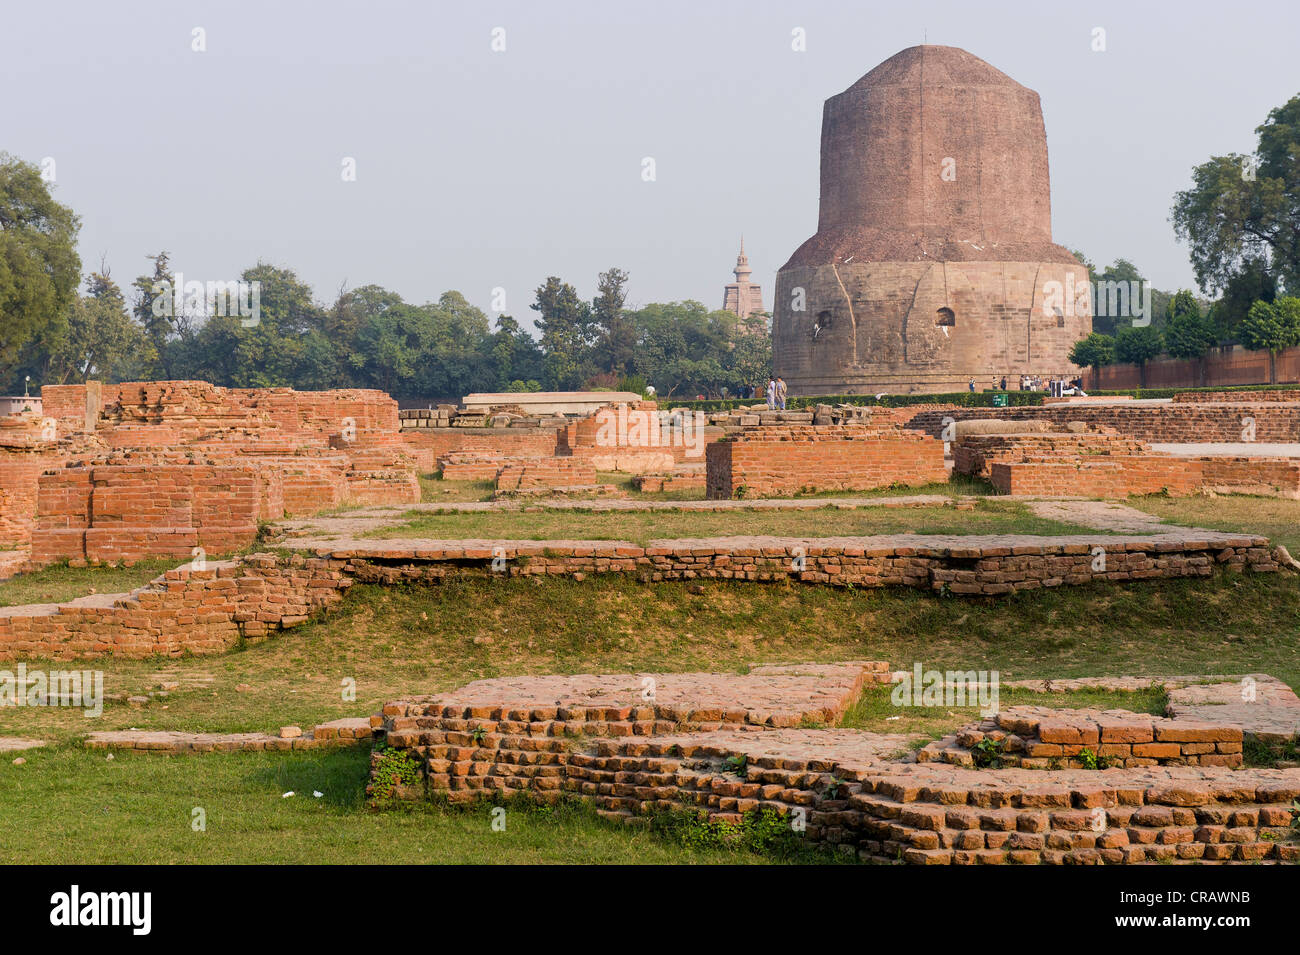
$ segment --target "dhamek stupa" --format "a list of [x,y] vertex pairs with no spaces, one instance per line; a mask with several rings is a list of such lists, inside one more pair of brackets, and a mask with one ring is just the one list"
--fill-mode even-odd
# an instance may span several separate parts
[[981,389],[995,376],[1076,374],[1066,356],[1072,344],[1092,331],[1088,272],[1067,249],[1052,242],[1046,134],[1038,95],[972,54],[957,48],[927,45],[908,48],[885,61],[824,105],[821,145],[821,191],[818,232],[797,249],[777,275],[773,331],[774,366],[794,394],[963,391],[971,377]]

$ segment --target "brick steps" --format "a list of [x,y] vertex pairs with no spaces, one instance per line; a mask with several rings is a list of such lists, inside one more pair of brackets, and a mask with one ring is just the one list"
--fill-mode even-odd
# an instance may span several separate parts
[[1103,766],[1130,768],[1159,765],[1242,766],[1243,728],[1216,722],[1168,719],[1120,710],[1054,710],[1042,707],[1013,707],[918,750],[917,762],[940,761],[959,766],[976,767],[982,757],[1003,766],[1015,766],[1027,769],[1090,768],[1085,762],[1089,757]]

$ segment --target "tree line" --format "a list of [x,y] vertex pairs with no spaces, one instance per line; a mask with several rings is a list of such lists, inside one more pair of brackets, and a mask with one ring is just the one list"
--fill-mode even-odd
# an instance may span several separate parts
[[104,262],[83,279],[75,242],[81,222],[73,212],[53,199],[36,166],[0,153],[0,387],[11,393],[31,384],[164,379],[201,379],[232,387],[378,388],[400,398],[449,399],[477,391],[571,390],[592,387],[641,390],[651,385],[662,395],[713,397],[738,394],[770,373],[771,351],[765,315],[739,321],[735,315],[690,301],[627,307],[627,272],[614,267],[598,275],[597,294],[589,301],[558,277],[549,277],[534,293],[536,337],[510,314],[490,318],[456,291],[444,292],[435,303],[413,304],[394,291],[375,285],[341,289],[324,304],[293,270],[261,262],[243,271],[240,280],[259,289],[256,319],[180,288],[166,251],[148,257],[152,266],[123,289]]
[[[1118,362],[1142,365],[1161,354],[1181,359],[1202,359],[1214,346],[1235,344],[1272,354],[1300,344],[1300,95],[1270,112],[1264,124],[1256,128],[1257,144],[1252,154],[1217,156],[1194,168],[1191,187],[1176,194],[1171,216],[1177,238],[1187,242],[1197,283],[1205,298],[1198,298],[1188,289],[1170,296],[1156,291],[1153,321],[1147,326],[1095,317],[1093,333],[1075,344],[1069,358],[1075,365],[1097,368]],[[1121,259],[1111,268],[1095,276],[1095,281],[1142,279],[1133,265]],[[1074,255],[1093,272],[1093,266],[1077,251]]]

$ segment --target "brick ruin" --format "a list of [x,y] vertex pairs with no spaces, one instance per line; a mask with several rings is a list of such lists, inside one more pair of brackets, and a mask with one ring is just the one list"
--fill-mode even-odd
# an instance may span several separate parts
[[1109,428],[1131,438],[1150,443],[1299,443],[1300,436],[1300,392],[1296,397],[1289,401],[1277,400],[1263,403],[1182,401],[1157,403],[1120,401],[1106,404],[1075,402],[1008,408],[928,408],[917,411],[906,419],[906,426],[925,431],[937,437],[943,432],[944,420],[990,419],[1016,421],[1033,420],[1050,422],[1062,431],[1071,422],[1080,422],[1092,430]]
[[134,560],[150,556],[179,556],[198,546],[213,554],[243,548],[254,542],[259,522],[294,514],[308,514],[344,504],[412,504],[420,499],[416,460],[399,431],[396,402],[383,392],[362,390],[299,392],[289,389],[226,389],[195,380],[44,386],[44,416],[21,415],[0,419],[0,474],[6,491],[0,503],[0,546],[31,547],[33,562]]
[[[1240,724],[1157,718],[1123,711],[1007,711],[1004,738],[1023,732],[1026,747],[1123,747],[1126,766],[1102,771],[1073,768],[975,768],[967,763],[906,755],[914,737],[840,729],[802,729],[807,723],[835,723],[866,686],[893,682],[887,663],[858,662],[753,667],[744,675],[685,673],[521,677],[479,681],[447,694],[388,703],[376,721],[387,748],[372,753],[370,795],[392,801],[500,799],[518,794],[545,804],[568,798],[592,802],[603,817],[646,826],[654,813],[698,813],[710,822],[736,825],[760,810],[799,824],[804,838],[867,862],[916,864],[1124,864],[1180,861],[1221,862],[1300,862],[1300,846],[1290,828],[1292,800],[1300,796],[1300,769],[1238,769],[1243,731]],[[393,751],[413,760],[419,771],[415,783],[402,784],[385,776]],[[1293,734],[1299,724],[1294,708],[1288,715]],[[963,731],[974,746],[981,730]]]
[[811,426],[752,427],[709,445],[706,451],[706,495],[714,500],[744,496],[780,496],[803,492],[835,490],[867,490],[898,485],[915,486],[948,481],[943,443],[920,432],[896,428],[845,425]]
[[[579,581],[596,574],[624,574],[646,582],[712,580],[803,583],[807,585],[868,588],[909,587],[946,595],[994,596],[1084,583],[1209,576],[1219,567],[1234,572],[1275,573],[1280,567],[1265,538],[1181,529],[1165,534],[1058,537],[901,535],[852,538],[726,538],[653,541],[643,546],[624,541],[412,541],[374,540],[286,542],[303,552],[287,558],[260,553],[223,562],[192,561],[127,594],[93,595],[58,604],[0,607],[0,659],[28,656],[72,659],[111,655],[132,657],[212,653],[305,621],[309,612],[333,605],[354,582],[384,585],[456,578],[569,577]],[[102,536],[85,532],[106,560],[132,551],[141,539],[156,541],[157,552],[175,554],[205,540],[162,528],[137,528],[122,536],[107,528]],[[1107,551],[1104,566],[1094,559],[1098,545]]]
[[1187,495],[1202,492],[1252,494],[1300,499],[1300,458],[1230,455],[1177,456],[1153,450],[1150,445],[1103,425],[1090,427],[1086,422],[1071,421],[1059,432],[1055,422],[1040,420],[993,420],[966,420],[957,424],[952,453],[955,472],[988,478],[998,493],[1032,495],[1076,495],[1105,498],[1122,498],[1132,494]]
[[977,767],[976,748],[985,745],[988,758],[999,765],[1029,769],[1088,768],[1082,758],[1086,752],[1103,768],[1133,768],[1161,765],[1218,766],[1236,768],[1243,766],[1243,729],[1239,726],[1166,718],[1124,711],[1060,710],[1044,707],[1012,707],[917,750],[917,762],[937,761],[965,767]]
[[150,583],[127,594],[92,595],[64,603],[0,608],[0,660],[29,657],[66,660],[112,657],[134,658],[211,654],[230,650],[244,642],[257,642],[278,631],[305,623],[310,615],[341,600],[352,581],[323,561],[255,555],[237,560],[207,563],[201,569],[192,563],[167,572]]
[[722,438],[723,427],[697,426],[693,415],[683,425],[681,413],[660,412],[655,402],[614,403],[576,420],[563,420],[561,425],[523,429],[512,425],[488,428],[433,427],[405,431],[403,436],[431,455],[443,479],[493,481],[499,495],[545,492],[606,495],[622,493],[598,480],[596,472],[621,472],[636,477],[638,489],[703,486],[705,445]]

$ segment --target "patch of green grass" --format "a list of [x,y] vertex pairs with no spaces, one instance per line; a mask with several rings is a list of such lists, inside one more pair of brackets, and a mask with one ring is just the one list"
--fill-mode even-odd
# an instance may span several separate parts
[[0,606],[63,602],[92,593],[107,594],[127,592],[145,584],[162,574],[185,563],[180,557],[156,560],[141,561],[131,566],[110,567],[106,566],[70,567],[66,563],[19,575],[0,581]]
[[1268,537],[1272,543],[1284,545],[1292,555],[1300,558],[1300,501],[1280,498],[1239,495],[1173,497],[1153,495],[1130,498],[1127,503],[1172,524],[1201,527],[1226,532],[1249,533]]
[[730,845],[720,841],[692,841],[601,820],[589,806],[571,803],[548,807],[512,802],[506,808],[504,832],[494,830],[490,805],[451,808],[425,804],[375,812],[364,804],[369,754],[362,748],[289,753],[248,753],[177,756],[122,752],[109,761],[102,752],[66,748],[26,752],[27,764],[0,763],[0,864],[407,864],[430,863],[763,864],[783,857],[759,852],[753,838]]
[[406,523],[372,530],[364,536],[380,538],[464,539],[469,538],[543,540],[549,539],[626,540],[642,544],[661,538],[767,535],[793,537],[860,536],[895,534],[957,535],[966,534],[1005,534],[1054,535],[1088,533],[1089,527],[1034,516],[1023,502],[1014,501],[978,500],[973,511],[941,506],[878,506],[844,509],[829,506],[816,509],[694,512],[674,511],[615,511],[537,508],[524,511],[452,512],[409,512]]
[[[1300,686],[1300,586],[1292,575],[1220,575],[1213,578],[1059,588],[998,598],[940,598],[911,590],[849,590],[801,585],[715,581],[642,584],[624,577],[599,575],[585,580],[522,578],[462,578],[434,586],[355,586],[333,615],[243,649],[215,657],[100,661],[107,693],[139,694],[168,681],[181,685],[141,710],[110,702],[98,720],[66,708],[0,708],[0,733],[67,740],[93,730],[130,728],[223,732],[270,731],[290,723],[306,727],[338,717],[367,715],[395,698],[450,690],[474,679],[532,673],[740,671],[751,663],[875,659],[906,670],[919,660],[926,669],[998,670],[1003,681],[1084,676],[1265,672]],[[904,731],[905,727],[885,722],[880,729]]]
[[473,481],[443,480],[436,474],[420,474],[418,478],[421,490],[421,501],[425,503],[452,502],[471,502],[493,500],[495,483],[489,480]]

